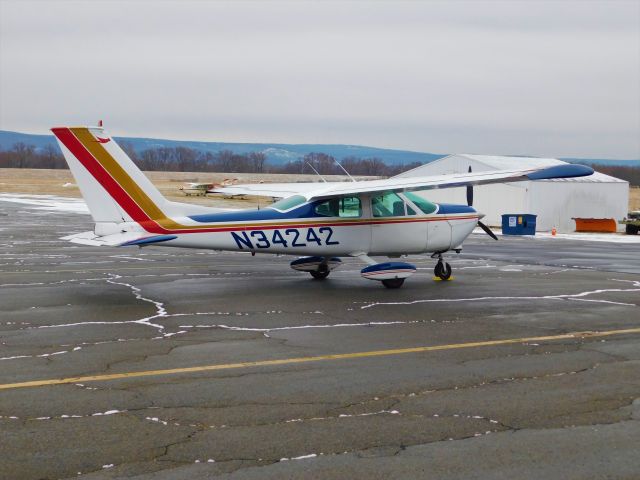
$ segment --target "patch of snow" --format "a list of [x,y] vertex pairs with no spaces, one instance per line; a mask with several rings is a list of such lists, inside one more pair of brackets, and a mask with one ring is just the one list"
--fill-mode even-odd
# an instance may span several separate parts
[[[532,236],[528,235],[524,236],[514,236],[517,237],[538,240],[552,240],[556,239],[561,240],[587,241],[635,244],[640,244],[640,235],[629,235],[621,233],[590,233],[584,232],[562,233],[558,233],[554,236],[549,232],[536,232],[536,234]],[[486,235],[481,229],[477,228],[472,232],[475,234],[479,234]],[[491,229],[498,236],[503,236],[500,231]]]
[[151,421],[156,423],[160,423],[165,426],[168,425],[168,422],[162,420],[157,417],[145,417],[146,420]]
[[105,416],[117,414],[121,413],[125,413],[127,410],[109,410],[105,412],[99,412],[91,414],[91,416]]
[[296,457],[291,457],[291,460],[299,460],[313,458],[317,457],[317,454],[313,453],[312,454],[304,455]]
[[32,206],[35,210],[41,210],[71,213],[88,214],[89,212],[87,205],[82,199],[68,198],[51,195],[38,195],[14,194],[0,193],[0,201],[4,201],[9,202]]

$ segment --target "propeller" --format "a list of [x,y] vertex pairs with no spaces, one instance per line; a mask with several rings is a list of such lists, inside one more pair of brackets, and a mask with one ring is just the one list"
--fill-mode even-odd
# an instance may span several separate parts
[[[497,241],[498,239],[496,235],[491,231],[492,230],[478,219],[477,225],[486,233],[492,238]],[[468,207],[473,205],[473,186],[468,184],[466,188],[466,193]],[[468,172],[471,173],[472,171],[472,166],[468,166]]]
[[[466,190],[466,194],[468,207],[473,205],[473,186],[471,185],[467,185]],[[468,168],[468,172],[470,173],[472,172],[472,168],[470,165]]]
[[494,234],[490,228],[480,221],[478,221],[478,226],[480,226],[483,230],[486,233],[492,238],[497,241],[498,239],[498,237]]

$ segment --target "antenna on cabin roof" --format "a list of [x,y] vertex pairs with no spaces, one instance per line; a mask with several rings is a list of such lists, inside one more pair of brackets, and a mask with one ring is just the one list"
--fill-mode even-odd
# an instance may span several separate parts
[[103,121],[101,120],[98,121],[98,126],[101,127],[103,126]]
[[350,179],[352,182],[356,182],[356,181],[343,166],[339,163],[337,159],[333,158],[335,162],[345,173]]
[[325,184],[326,183],[326,179],[308,162],[304,162],[322,179],[322,180]]

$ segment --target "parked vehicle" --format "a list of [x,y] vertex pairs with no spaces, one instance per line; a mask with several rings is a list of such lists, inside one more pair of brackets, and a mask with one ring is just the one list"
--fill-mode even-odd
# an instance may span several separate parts
[[623,224],[627,227],[625,227],[626,234],[635,235],[640,232],[640,211],[633,211],[628,213],[627,217],[618,223]]

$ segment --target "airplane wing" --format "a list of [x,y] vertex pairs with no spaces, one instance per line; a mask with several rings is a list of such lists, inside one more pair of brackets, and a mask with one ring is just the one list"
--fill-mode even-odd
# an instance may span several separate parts
[[237,185],[215,189],[217,193],[254,195],[284,198],[295,195],[304,196],[307,200],[311,200],[351,194],[391,191],[404,191],[436,189],[533,180],[538,180],[587,176],[594,173],[593,169],[585,165],[568,164],[542,168],[505,170],[451,174],[434,176],[414,177],[394,177],[388,179],[352,182],[253,184]]
[[336,186],[341,184],[341,182],[329,182],[325,183],[311,182],[305,182],[293,183],[271,183],[249,184],[243,184],[227,186],[220,186],[207,191],[210,193],[221,193],[227,195],[245,195],[262,196],[279,198],[283,198],[295,195],[304,195],[315,190],[329,186]]

